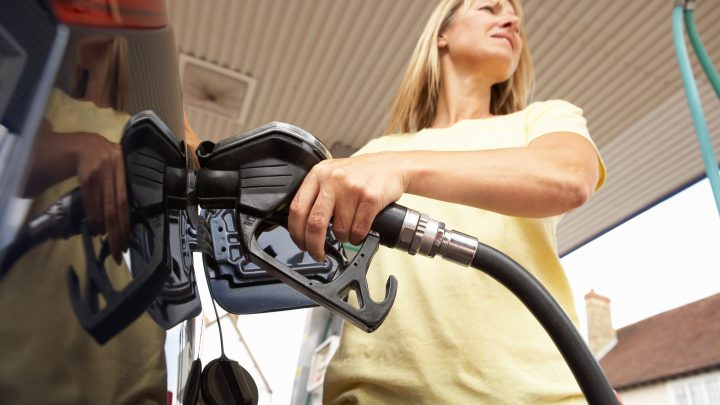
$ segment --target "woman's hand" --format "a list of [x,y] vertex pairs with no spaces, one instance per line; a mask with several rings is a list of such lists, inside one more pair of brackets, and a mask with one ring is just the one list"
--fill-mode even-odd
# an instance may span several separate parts
[[50,130],[49,124],[45,121],[41,127],[33,154],[30,176],[24,195],[32,198],[52,185],[77,175],[81,188],[85,218],[91,234],[100,234],[107,233],[107,239],[113,259],[119,264],[123,250],[127,248],[129,240],[129,217],[124,164],[120,145],[109,141],[97,134],[84,132],[68,133],[55,133]]
[[100,234],[107,233],[107,239],[112,256],[116,263],[120,263],[123,251],[127,249],[129,241],[129,214],[124,164],[122,152],[120,145],[109,141],[99,135],[90,133],[78,134],[78,146],[73,154],[75,161],[76,173],[81,187],[85,217],[89,228],[92,234]]
[[325,257],[324,248],[327,227],[332,217],[334,235],[342,242],[360,244],[367,235],[376,216],[384,207],[400,198],[407,188],[408,182],[399,154],[389,153],[374,153],[343,159],[333,159],[320,162],[309,172],[291,203],[288,224],[288,229],[293,240],[301,249],[308,251],[315,260],[321,260]]

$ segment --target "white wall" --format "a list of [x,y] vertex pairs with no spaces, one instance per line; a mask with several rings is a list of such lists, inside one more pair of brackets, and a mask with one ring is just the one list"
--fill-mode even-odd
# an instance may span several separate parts
[[720,404],[720,371],[709,372],[673,380],[667,382],[625,391],[620,393],[624,405],[715,405]]
[[665,382],[649,386],[645,386],[638,388],[620,392],[623,405],[670,405]]

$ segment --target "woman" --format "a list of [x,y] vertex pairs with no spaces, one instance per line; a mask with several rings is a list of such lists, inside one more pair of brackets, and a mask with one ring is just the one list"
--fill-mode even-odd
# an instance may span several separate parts
[[[358,244],[364,239],[376,214],[386,205],[395,201],[445,222],[448,228],[463,231],[508,254],[536,276],[577,323],[570,287],[557,256],[555,227],[563,214],[583,204],[603,183],[605,170],[580,109],[560,99],[526,105],[532,82],[532,66],[521,22],[521,7],[517,0],[443,0],[433,12],[417,45],[397,96],[386,135],[369,143],[352,158],[323,161],[309,173],[291,205],[289,229],[294,240],[318,259],[323,257],[324,230],[332,217],[334,233],[340,240]],[[394,308],[378,331],[368,334],[351,327],[344,328],[341,346],[327,371],[324,401],[335,404],[350,403],[508,403],[513,404],[582,403],[584,399],[566,364],[546,333],[519,300],[484,273],[381,248],[368,275],[371,291],[381,293],[388,275],[395,274],[400,285]]]

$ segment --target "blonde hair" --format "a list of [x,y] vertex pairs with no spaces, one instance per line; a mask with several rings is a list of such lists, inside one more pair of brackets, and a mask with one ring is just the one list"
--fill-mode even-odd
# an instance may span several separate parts
[[[129,96],[130,75],[128,41],[125,37],[116,36],[111,38],[107,38],[107,43],[108,51],[105,57],[109,59],[108,62],[109,76],[107,85],[110,89],[109,100],[107,100],[110,107],[117,111],[129,112],[130,94]],[[73,97],[81,99],[87,94],[90,76],[90,72],[86,69],[78,67],[74,74],[71,95]]]
[[111,76],[113,83],[111,94],[111,104],[115,110],[129,112],[129,97],[130,73],[128,43],[126,38],[117,36],[113,38],[110,54],[113,59],[111,62]]
[[[392,106],[390,119],[384,134],[414,132],[430,126],[435,117],[440,88],[440,70],[438,46],[439,35],[452,23],[453,18],[459,9],[470,6],[473,0],[443,0],[432,13],[417,43]],[[534,82],[534,70],[524,31],[521,25],[519,34],[524,44],[517,67],[513,74],[507,81],[494,85],[491,90],[490,114],[503,115],[521,110],[527,106]],[[519,0],[509,0],[522,22],[523,15]]]

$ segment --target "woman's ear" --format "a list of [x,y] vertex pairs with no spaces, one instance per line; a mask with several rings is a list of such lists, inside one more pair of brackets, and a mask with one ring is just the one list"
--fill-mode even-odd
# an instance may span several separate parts
[[442,49],[447,47],[447,41],[444,35],[442,34],[440,34],[438,38],[438,40],[437,45],[439,49]]

